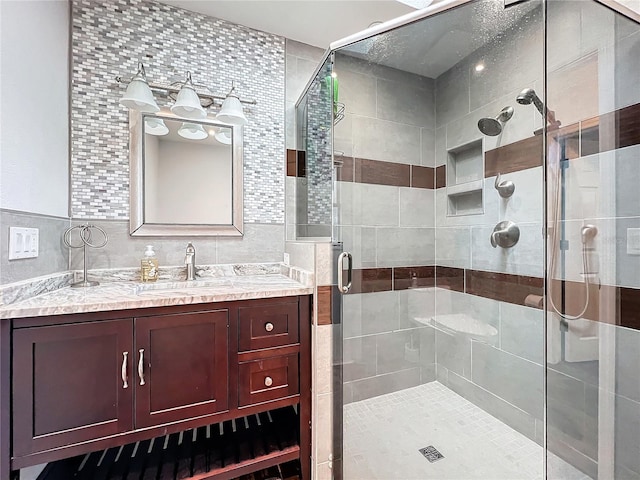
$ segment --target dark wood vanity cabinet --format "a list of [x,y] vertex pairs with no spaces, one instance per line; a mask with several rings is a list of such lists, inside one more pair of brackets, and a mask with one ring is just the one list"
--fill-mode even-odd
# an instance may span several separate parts
[[[11,320],[11,452],[2,451],[0,461],[0,480],[5,480],[8,453],[12,470],[40,463],[58,460],[130,443],[242,418],[262,412],[295,405],[298,419],[293,438],[300,438],[298,447],[286,449],[286,459],[300,458],[304,479],[310,475],[310,353],[309,296],[302,296],[180,307],[162,307],[126,312],[106,312]],[[239,467],[238,474],[248,473],[252,464],[263,466],[276,462],[278,456],[272,454],[268,461],[260,458]],[[231,478],[228,465],[225,478]],[[196,478],[215,478],[215,472],[210,476]]]

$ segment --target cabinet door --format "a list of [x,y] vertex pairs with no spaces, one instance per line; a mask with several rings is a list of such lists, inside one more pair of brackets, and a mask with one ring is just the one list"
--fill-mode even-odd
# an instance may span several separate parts
[[139,318],[135,318],[136,366],[138,373],[136,380],[136,427],[140,428],[195,417],[213,414],[228,409],[228,310],[213,311]]
[[133,332],[131,319],[20,329],[13,332],[13,379],[14,457],[22,456],[35,452],[123,432],[133,428],[132,413],[133,408],[132,382]]

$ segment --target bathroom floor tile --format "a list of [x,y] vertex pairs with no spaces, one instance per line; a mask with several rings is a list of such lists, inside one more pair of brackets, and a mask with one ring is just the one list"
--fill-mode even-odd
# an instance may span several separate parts
[[[493,479],[518,480],[543,479],[543,448],[438,382],[427,384],[349,404],[344,407],[344,478],[351,480],[398,480]],[[548,478],[555,480],[589,480],[589,478],[554,455]],[[432,445],[445,457],[431,464],[418,450]]]

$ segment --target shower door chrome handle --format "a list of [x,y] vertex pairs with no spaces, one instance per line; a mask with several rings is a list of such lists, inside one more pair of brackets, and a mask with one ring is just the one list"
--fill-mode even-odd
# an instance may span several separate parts
[[[348,293],[352,285],[352,263],[353,265],[352,255],[348,252],[344,252],[339,255],[337,262],[338,284],[338,289],[340,293],[344,294]],[[347,285],[344,284],[343,266],[344,262],[344,258],[348,258],[347,275]]]

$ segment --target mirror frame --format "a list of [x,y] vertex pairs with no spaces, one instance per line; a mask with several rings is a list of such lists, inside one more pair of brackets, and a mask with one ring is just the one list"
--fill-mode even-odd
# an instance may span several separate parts
[[163,108],[153,115],[131,110],[129,114],[130,189],[130,236],[243,236],[243,152],[242,127],[223,124],[210,116],[195,122],[218,126],[224,126],[232,129],[232,200],[232,224],[186,224],[182,225],[166,223],[144,223],[144,136],[143,121],[145,116],[155,117],[168,120],[190,121],[173,113],[167,108]]

